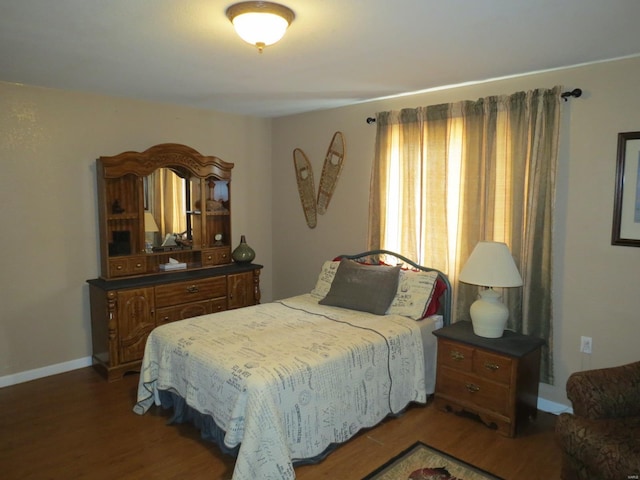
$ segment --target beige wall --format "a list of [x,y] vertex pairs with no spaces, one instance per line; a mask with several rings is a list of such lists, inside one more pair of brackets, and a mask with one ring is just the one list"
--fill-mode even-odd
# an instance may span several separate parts
[[[614,246],[610,244],[615,172],[617,132],[640,131],[640,98],[637,88],[640,71],[640,57],[564,70],[360,104],[348,107],[275,119],[273,123],[273,258],[274,298],[280,298],[308,291],[312,288],[323,261],[339,253],[354,253],[364,250],[366,243],[369,182],[376,127],[365,124],[365,118],[381,111],[450,102],[561,84],[568,88],[582,87],[584,95],[565,104],[556,212],[554,277],[555,316],[554,320],[555,386],[542,385],[540,395],[550,401],[567,405],[564,386],[569,373],[581,369],[602,367],[640,359],[637,342],[640,337],[640,297],[637,291],[640,268],[640,248]],[[292,150],[298,146],[306,152],[313,166],[317,186],[325,152],[332,134],[339,129],[346,137],[346,161],[334,196],[327,213],[319,217],[316,229],[309,229],[306,225],[298,197],[292,162]],[[593,354],[589,356],[579,353],[580,335],[593,337]]]
[[215,155],[234,164],[232,233],[235,244],[243,233],[256,252],[256,262],[266,266],[261,275],[263,298],[268,301],[272,298],[271,265],[272,236],[271,201],[271,124],[270,120],[123,99],[0,83],[0,222],[4,239],[0,255],[0,380],[18,373],[87,358],[91,353],[90,318],[86,280],[99,274],[95,160],[98,156],[116,154],[126,150],[143,150],[158,143],[171,142],[186,144],[207,155]]
[[[323,261],[337,254],[362,251],[366,244],[369,183],[375,128],[366,124],[364,119],[378,111],[455,101],[561,84],[584,89],[584,97],[565,103],[556,213],[555,299],[554,340],[556,386],[541,386],[541,397],[567,405],[563,387],[569,372],[638,360],[636,339],[640,337],[640,295],[636,294],[640,259],[640,248],[610,246],[617,132],[640,131],[640,97],[637,93],[640,57],[494,82],[354,105],[348,107],[269,120],[143,102],[0,83],[0,218],[5,240],[0,256],[0,377],[87,357],[91,354],[88,296],[85,280],[98,274],[95,174],[95,158],[131,149],[140,150],[161,142],[183,143],[235,163],[233,186],[233,234],[236,241],[242,233],[257,252],[256,261],[265,265],[261,278],[264,301],[310,291]],[[347,154],[345,166],[327,213],[319,217],[317,228],[307,228],[297,194],[291,151],[298,146],[308,153],[318,182],[327,145],[337,129],[345,133]],[[579,353],[580,335],[593,336],[593,355]]]

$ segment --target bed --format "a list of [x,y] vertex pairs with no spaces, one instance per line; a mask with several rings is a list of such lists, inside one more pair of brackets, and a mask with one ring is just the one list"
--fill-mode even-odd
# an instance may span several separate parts
[[147,340],[134,411],[142,416],[154,405],[173,409],[173,422],[190,422],[200,429],[203,438],[217,442],[223,452],[237,456],[232,480],[295,479],[294,465],[318,461],[362,429],[374,426],[388,416],[400,413],[412,402],[424,403],[435,387],[436,341],[431,332],[449,322],[451,289],[446,276],[437,270],[421,267],[403,256],[383,250],[353,255],[343,255],[323,264],[314,289],[309,293],[265,304],[193,318],[161,326],[153,330]]

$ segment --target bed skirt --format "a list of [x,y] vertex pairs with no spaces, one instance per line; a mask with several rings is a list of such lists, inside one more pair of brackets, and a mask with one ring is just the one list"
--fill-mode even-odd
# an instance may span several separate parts
[[[225,431],[217,425],[211,416],[199,412],[187,404],[184,398],[173,392],[162,390],[158,391],[162,407],[165,409],[172,409],[173,413],[167,424],[179,424],[188,423],[193,425],[200,431],[202,439],[215,443],[224,454],[237,457],[240,445],[231,448],[224,444]],[[305,459],[292,459],[293,467],[318,463],[324,459],[340,445],[338,444],[331,444],[321,453],[313,457]]]

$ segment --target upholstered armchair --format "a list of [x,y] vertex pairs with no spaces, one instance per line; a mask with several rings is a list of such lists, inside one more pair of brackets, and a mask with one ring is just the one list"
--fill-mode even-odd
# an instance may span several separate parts
[[563,452],[561,476],[563,480],[601,480],[636,479],[640,478],[640,361],[626,365],[573,373],[567,381],[567,395],[573,406],[573,414],[563,413],[558,416],[556,424],[556,436]]

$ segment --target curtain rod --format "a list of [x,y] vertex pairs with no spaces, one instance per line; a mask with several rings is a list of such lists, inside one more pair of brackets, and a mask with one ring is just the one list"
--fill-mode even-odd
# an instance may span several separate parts
[[[561,93],[560,97],[566,102],[571,97],[577,98],[581,97],[582,93],[582,91],[580,88],[576,88],[571,91],[568,91]],[[376,119],[373,117],[367,117],[366,119],[366,123],[368,124],[372,124],[376,122]]]
[[560,96],[563,98],[565,102],[568,101],[569,97],[580,98],[583,92],[580,88],[576,88],[571,91],[567,91],[562,93]]

